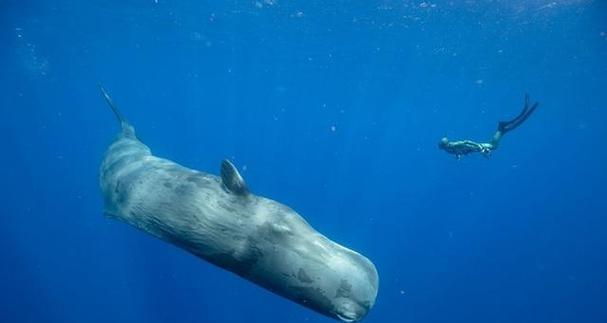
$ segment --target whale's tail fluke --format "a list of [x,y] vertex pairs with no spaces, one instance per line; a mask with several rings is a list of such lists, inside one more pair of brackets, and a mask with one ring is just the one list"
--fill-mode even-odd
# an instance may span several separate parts
[[98,86],[104,98],[115,115],[121,126],[122,131],[124,135],[134,136],[134,128],[128,123],[126,119],[118,109],[110,96],[100,83]]

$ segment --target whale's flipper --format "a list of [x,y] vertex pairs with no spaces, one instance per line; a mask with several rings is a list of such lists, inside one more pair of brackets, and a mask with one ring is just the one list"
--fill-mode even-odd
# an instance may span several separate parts
[[244,180],[235,167],[229,160],[226,159],[221,162],[221,177],[224,188],[229,192],[238,195],[248,195],[249,191],[246,184]]
[[104,98],[112,110],[116,117],[120,123],[122,131],[124,135],[135,137],[134,129],[127,121],[126,119],[118,109],[109,95],[102,85],[98,84],[100,90]]

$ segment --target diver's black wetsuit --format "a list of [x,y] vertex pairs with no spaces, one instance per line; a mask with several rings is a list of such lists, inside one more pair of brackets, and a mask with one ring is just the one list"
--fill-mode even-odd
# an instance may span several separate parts
[[482,154],[486,157],[490,156],[491,152],[497,148],[502,137],[506,133],[518,127],[533,113],[539,104],[538,102],[537,102],[530,106],[529,103],[529,95],[526,93],[524,107],[521,113],[515,118],[509,121],[499,121],[497,130],[490,143],[478,143],[470,140],[450,141],[446,137],[442,138],[438,145],[440,149],[444,150],[448,153],[455,155],[459,159],[463,156],[474,152],[478,152]]

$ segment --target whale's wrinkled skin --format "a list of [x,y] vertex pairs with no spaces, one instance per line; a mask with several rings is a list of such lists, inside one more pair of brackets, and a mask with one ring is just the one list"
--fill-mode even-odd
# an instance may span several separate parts
[[103,194],[106,214],[136,227],[154,236],[179,247],[213,264],[230,271],[271,291],[327,316],[348,322],[361,320],[374,305],[378,289],[378,274],[373,264],[364,256],[332,241],[315,230],[296,212],[279,202],[250,193],[244,181],[232,163],[224,159],[221,165],[221,176],[216,176],[184,167],[174,162],[152,155],[150,149],[137,138],[133,127],[126,122],[102,87],[103,94],[121,123],[122,131],[108,149],[100,169],[100,184]]

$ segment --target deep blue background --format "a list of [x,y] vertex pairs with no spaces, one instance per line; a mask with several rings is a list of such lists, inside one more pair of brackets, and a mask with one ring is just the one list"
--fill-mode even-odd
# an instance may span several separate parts
[[[607,322],[607,155],[605,148],[607,113],[607,4],[603,1],[288,1],[284,0],[232,1],[0,1],[0,259],[0,322],[332,322],[126,225],[103,217],[97,173],[100,159],[119,128],[96,88],[101,81],[155,153],[191,167],[217,174],[221,158],[233,159],[254,192],[284,202],[299,212],[321,233],[372,258],[380,273],[380,293],[366,322]],[[508,134],[490,161],[474,155],[458,161],[436,147],[439,137],[489,139],[498,121],[518,114],[526,90],[542,105],[523,127]]]

